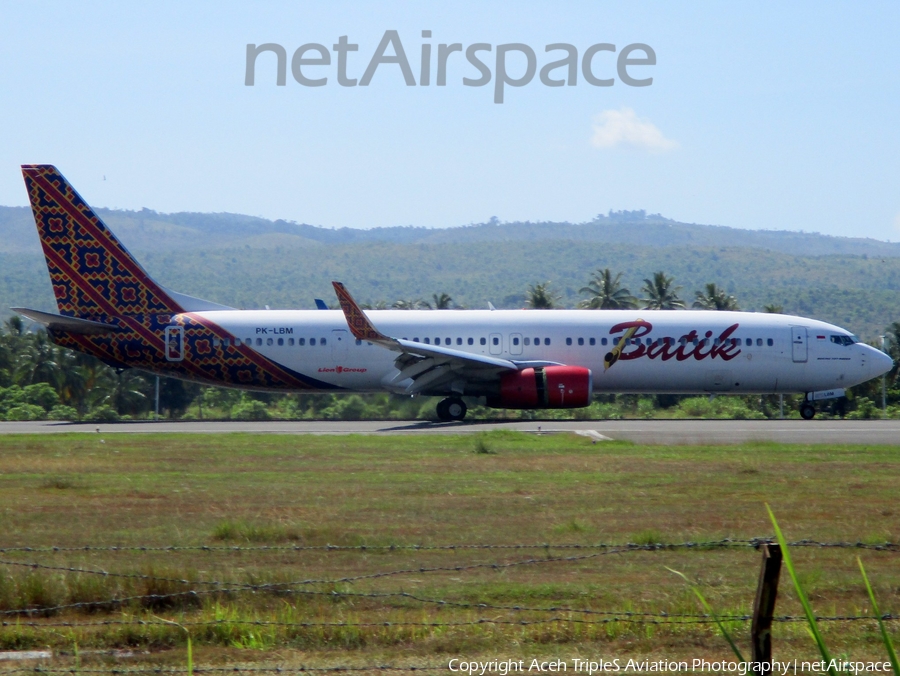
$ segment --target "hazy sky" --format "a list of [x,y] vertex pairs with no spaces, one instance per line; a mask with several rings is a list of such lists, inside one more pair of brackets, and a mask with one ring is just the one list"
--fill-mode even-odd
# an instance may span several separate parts
[[[610,209],[643,209],[682,221],[755,228],[794,229],[900,241],[900,2],[769,2],[371,3],[330,1],[319,3],[4,3],[0,18],[0,205],[25,205],[26,197],[18,166],[23,163],[55,163],[89,202],[98,206],[165,211],[227,211],[329,226],[457,225],[489,219],[585,221]],[[572,43],[581,57],[589,45],[646,43],[655,50],[657,65],[631,68],[636,77],[654,77],[651,87],[628,87],[616,76],[616,54],[599,52],[593,61],[597,77],[616,77],[613,87],[591,86],[579,68],[576,86],[547,87],[536,74],[530,85],[504,88],[504,104],[494,104],[494,79],[485,87],[464,86],[461,80],[480,76],[460,52],[449,55],[446,86],[436,87],[433,64],[430,86],[407,86],[398,64],[381,64],[368,86],[339,86],[335,51],[330,66],[303,66],[309,77],[329,77],[325,87],[305,87],[291,77],[290,56],[303,43],[334,45],[343,34],[360,48],[348,54],[347,77],[360,79],[386,30],[397,30],[417,83],[422,43],[432,44],[432,65],[440,43],[490,43],[494,51],[478,53],[496,76],[496,45],[523,42],[536,52],[537,70],[566,53],[543,51],[549,43]],[[244,86],[246,45],[272,42],[286,47],[287,83],[276,87],[275,55],[259,56],[255,86]],[[524,74],[525,56],[508,54],[510,78]]]

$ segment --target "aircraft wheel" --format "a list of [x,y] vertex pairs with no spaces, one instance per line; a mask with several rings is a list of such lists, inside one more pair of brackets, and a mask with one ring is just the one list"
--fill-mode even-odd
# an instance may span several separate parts
[[436,409],[437,417],[442,421],[448,421],[452,419],[449,416],[448,407],[449,399],[443,399],[437,403]]
[[456,421],[461,421],[465,418],[467,411],[467,407],[463,400],[455,397],[445,400],[447,403],[446,409],[450,419]]
[[463,420],[467,412],[467,408],[465,404],[461,399],[454,397],[450,397],[440,401],[437,406],[437,414],[439,419],[443,421],[459,421]]
[[813,419],[816,413],[816,409],[813,405],[808,403],[803,403],[800,408],[800,414],[803,419],[808,420]]

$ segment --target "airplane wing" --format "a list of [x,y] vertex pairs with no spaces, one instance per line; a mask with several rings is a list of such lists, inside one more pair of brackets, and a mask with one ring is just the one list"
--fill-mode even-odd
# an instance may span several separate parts
[[356,339],[370,342],[399,353],[394,363],[399,372],[390,383],[399,391],[411,394],[449,384],[463,385],[467,382],[495,380],[502,372],[557,365],[559,362],[541,361],[516,361],[483,355],[478,355],[447,347],[425,344],[387,336],[377,330],[341,282],[332,282],[349,327]]

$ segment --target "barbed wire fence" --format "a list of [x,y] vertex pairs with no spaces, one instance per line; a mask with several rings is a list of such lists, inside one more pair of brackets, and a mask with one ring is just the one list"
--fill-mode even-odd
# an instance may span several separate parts
[[[403,627],[442,628],[486,626],[587,625],[708,625],[719,622],[752,623],[754,628],[779,623],[807,622],[803,615],[773,615],[781,557],[772,537],[667,543],[527,544],[365,545],[258,545],[254,546],[200,545],[146,546],[89,545],[81,546],[0,547],[0,567],[156,582],[192,587],[181,591],[129,595],[89,601],[0,610],[0,627],[43,631],[121,626],[173,626],[172,620],[139,618],[55,620],[51,616],[70,611],[109,611],[136,603],[157,603],[185,598],[198,599],[207,596],[262,592],[333,599],[395,599],[427,606],[527,614],[521,618],[478,617],[470,620],[427,621],[300,621],[229,619],[182,619],[176,624],[183,628],[224,626],[235,627],[317,629],[332,628],[351,629]],[[718,550],[762,550],[763,566],[753,614],[728,615],[604,610],[557,605],[542,606],[439,599],[403,591],[374,592],[309,589],[318,585],[337,585],[417,574],[511,569],[519,567],[583,562],[605,556],[644,552],[707,552]],[[327,553],[414,552],[530,551],[541,550],[545,556],[514,560],[435,566],[417,566],[348,576],[250,584],[235,581],[190,579],[16,560],[9,555],[23,554],[42,555],[85,553],[284,553],[323,552]],[[290,672],[429,671],[447,668],[431,666],[370,665],[366,666],[291,667],[196,667],[191,673],[248,672]],[[788,543],[791,548],[853,549],[900,554],[900,542],[824,541],[805,539]],[[185,673],[184,669],[156,668],[99,669],[78,669],[78,673]],[[874,615],[817,615],[818,622],[857,622],[878,620]],[[23,669],[4,669],[3,673],[73,673],[73,669],[42,667]],[[759,607],[759,597],[772,595],[769,609]],[[900,621],[900,615],[888,613],[880,615],[883,621]],[[580,552],[561,556],[553,552]],[[533,617],[549,613],[551,617]]]

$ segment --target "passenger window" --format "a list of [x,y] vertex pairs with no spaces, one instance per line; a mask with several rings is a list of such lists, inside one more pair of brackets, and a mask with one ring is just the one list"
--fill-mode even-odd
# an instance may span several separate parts
[[241,344],[241,339],[237,338],[235,338],[235,344],[236,346],[240,346]]
[[463,341],[461,337],[458,337],[456,340],[456,344],[458,345],[462,345],[463,343]]
[[440,345],[441,344],[441,340],[440,337],[436,337],[435,340],[434,344],[436,345]]
[[758,346],[762,346],[763,344],[763,342],[761,338],[758,338],[756,341],[756,345]]
[[570,338],[566,338],[566,345],[572,345],[572,339]]
[[771,347],[772,345],[773,347],[774,342],[772,338],[768,338],[767,341],[767,345]]
[[745,340],[745,345],[747,346],[751,346],[752,344],[752,339],[748,338],[746,339]]
[[518,346],[519,344],[519,339],[518,337],[514,337],[512,342],[514,343],[512,344]]
[[648,338],[645,339],[646,345],[649,346],[652,344],[652,339],[648,337]]
[[315,346],[316,344],[316,339],[314,338],[310,338],[309,344],[311,345],[309,346]]
[[596,339],[592,337],[590,338],[589,339],[589,343],[592,347],[593,346],[596,344]]
[[605,337],[604,336],[601,340],[601,345],[606,346],[608,343],[608,339]]
[[357,346],[361,346],[362,345],[362,341],[360,339],[356,339],[355,343]]
[[496,346],[499,345],[499,338],[497,337],[493,337],[492,340],[492,344]]
[[449,346],[452,345],[452,339],[448,337],[449,338],[445,338],[445,345]]
[[297,341],[298,346],[304,346],[306,341],[305,338],[298,338]]
[[218,338],[214,337],[212,343],[213,343],[213,347],[219,347],[220,343],[220,341]]
[[480,339],[480,343],[482,346],[486,345],[486,338],[482,337]]
[[418,337],[414,337],[413,341],[416,342],[420,342],[419,338]]
[[426,344],[430,344],[430,338],[426,337],[424,339],[424,343]]
[[320,341],[320,345],[324,346],[325,344],[326,346],[326,338],[321,338]]
[[284,344],[284,340],[283,338],[279,338],[277,339],[277,343],[279,346],[283,346]]
[[471,337],[470,336],[467,340],[467,344],[470,345],[474,345],[474,339]]
[[545,338],[544,340],[544,344],[545,346],[549,346],[551,343],[551,339],[549,338]]
[[579,346],[583,346],[584,344],[584,339],[580,337],[577,340],[577,342]]
[[256,340],[256,344],[257,346],[261,346],[262,344],[262,340],[261,338],[257,338]]
[[530,338],[526,337],[523,342],[525,346],[529,346],[531,341],[530,342]]
[[534,344],[535,346],[539,346],[541,343],[541,339],[539,338],[534,338]]

